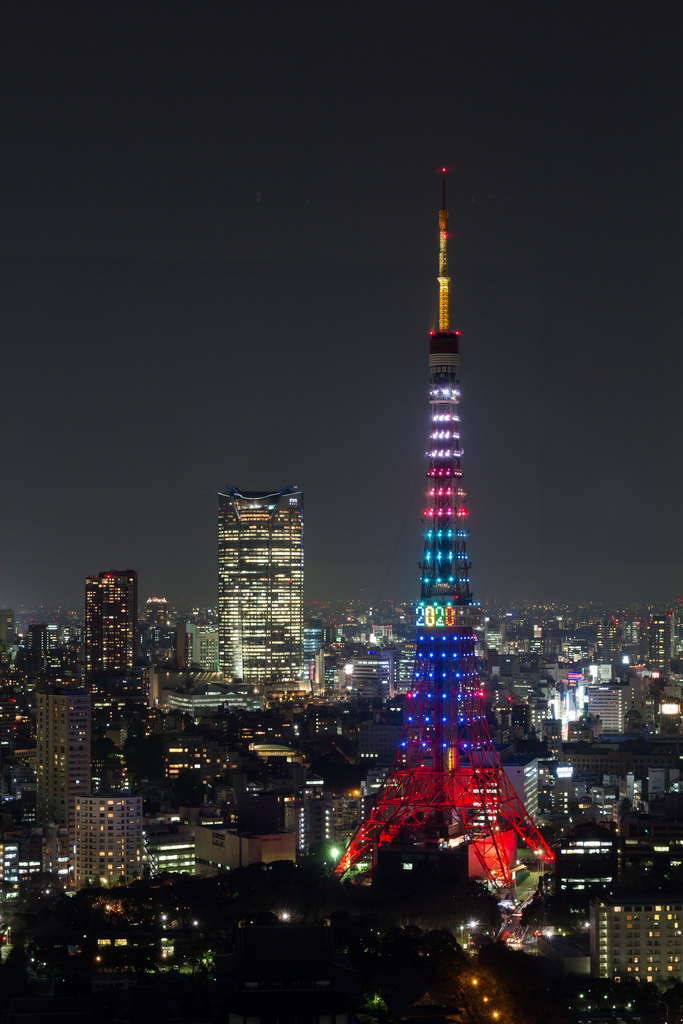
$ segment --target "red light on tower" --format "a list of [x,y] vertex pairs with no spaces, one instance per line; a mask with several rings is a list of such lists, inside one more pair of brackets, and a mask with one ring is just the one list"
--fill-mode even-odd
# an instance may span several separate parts
[[[354,864],[371,859],[374,869],[379,849],[388,844],[447,843],[453,835],[467,845],[470,870],[486,877],[493,886],[509,888],[513,885],[511,866],[516,850],[516,834],[538,855],[551,862],[554,857],[515,792],[501,765],[484,712],[484,691],[479,680],[475,630],[482,616],[471,595],[464,520],[467,515],[461,483],[459,420],[459,357],[448,328],[448,281],[446,251],[445,183],[440,217],[439,283],[440,287],[440,318],[438,340],[430,343],[429,401],[432,412],[432,443],[429,448],[427,504],[423,514],[426,525],[421,593],[416,620],[418,629],[410,705],[396,755],[374,803],[334,870],[340,877]],[[434,487],[434,477],[458,477],[458,504],[453,503],[450,487]]]

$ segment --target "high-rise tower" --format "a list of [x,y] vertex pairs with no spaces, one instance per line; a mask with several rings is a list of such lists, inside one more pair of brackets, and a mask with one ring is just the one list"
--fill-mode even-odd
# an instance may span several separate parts
[[85,599],[85,630],[86,674],[90,679],[96,675],[118,675],[134,672],[137,650],[137,610],[138,588],[137,574],[134,570],[112,571],[86,578]]
[[640,653],[651,667],[659,671],[661,675],[668,676],[671,670],[671,615],[662,614],[653,616],[644,623],[641,633]]
[[449,279],[447,265],[447,217],[444,174],[443,207],[439,214],[439,331],[431,334],[429,348],[431,428],[427,458],[427,500],[423,515],[425,534],[421,594],[417,610],[417,644],[412,686],[407,695],[403,734],[392,765],[372,807],[337,866],[338,876],[358,861],[374,863],[377,848],[390,843],[408,844],[438,841],[445,845],[468,845],[487,879],[496,886],[512,886],[510,863],[517,834],[545,861],[554,858],[504,773],[486,720],[476,657],[474,628],[481,618],[470,591],[466,520],[468,514],[462,482],[462,450],[459,431],[459,332],[449,329]]
[[302,679],[303,649],[303,494],[292,486],[275,493],[239,491],[231,486],[219,495],[219,573],[220,659],[221,669],[234,677],[251,683],[278,686]]
[[36,764],[38,821],[41,826],[53,822],[66,826],[72,840],[75,833],[75,802],[77,797],[91,792],[91,728],[90,695],[82,690],[51,691],[37,693],[36,708],[36,731],[37,739]]

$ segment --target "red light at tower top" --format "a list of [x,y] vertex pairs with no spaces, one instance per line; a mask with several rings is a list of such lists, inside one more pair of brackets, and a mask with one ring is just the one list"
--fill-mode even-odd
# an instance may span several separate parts
[[459,360],[459,332],[448,331],[448,284],[446,246],[445,172],[444,168],[444,203],[440,213],[439,278],[440,293],[439,332],[431,332],[429,347],[431,426],[428,453],[426,505],[422,514],[425,527],[421,590],[416,619],[416,657],[401,742],[374,804],[336,867],[336,874],[341,877],[352,865],[369,861],[374,870],[379,853],[387,846],[417,846],[431,843],[444,853],[465,845],[469,859],[494,887],[512,887],[511,864],[518,836],[546,862],[554,857],[517,795],[501,766],[485,715],[484,691],[479,679],[475,631],[481,616],[471,594],[464,522],[468,514],[462,480],[458,406],[460,401]]

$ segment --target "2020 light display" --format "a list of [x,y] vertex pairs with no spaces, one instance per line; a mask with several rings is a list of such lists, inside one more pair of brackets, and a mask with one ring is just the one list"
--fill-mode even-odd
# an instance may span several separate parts
[[412,688],[408,694],[402,737],[392,765],[374,803],[335,869],[340,877],[354,864],[369,861],[374,866],[376,850],[385,844],[433,842],[469,844],[482,873],[496,888],[512,886],[510,862],[517,835],[547,863],[555,859],[503,771],[486,719],[477,665],[475,628],[480,616],[470,591],[465,522],[468,515],[462,483],[462,451],[459,432],[459,332],[449,330],[449,288],[444,174],[443,208],[439,214],[439,332],[430,334],[430,373],[429,400],[432,410],[427,476],[428,484],[423,520],[426,525],[420,601],[416,609],[417,644]]

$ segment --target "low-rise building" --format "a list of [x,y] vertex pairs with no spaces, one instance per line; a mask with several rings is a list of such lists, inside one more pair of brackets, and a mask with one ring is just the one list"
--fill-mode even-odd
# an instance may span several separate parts
[[148,866],[151,878],[167,872],[195,875],[195,835],[183,834],[165,834],[153,833],[144,836],[144,856]]
[[230,870],[256,863],[269,863],[279,860],[296,861],[296,845],[294,832],[279,832],[263,834],[229,829],[221,825],[197,825],[195,831],[196,875],[214,875],[226,870]]
[[0,837],[0,881],[7,892],[13,889],[18,889],[19,881],[19,844],[16,836]]
[[574,827],[566,837],[559,842],[555,848],[555,892],[585,890],[595,893],[609,891],[621,875],[623,868],[623,839],[609,828],[591,824],[581,824]]
[[588,935],[583,933],[564,937],[558,936],[539,936],[537,940],[537,950],[539,955],[544,957],[556,966],[564,977],[569,974],[590,975],[590,952]]

